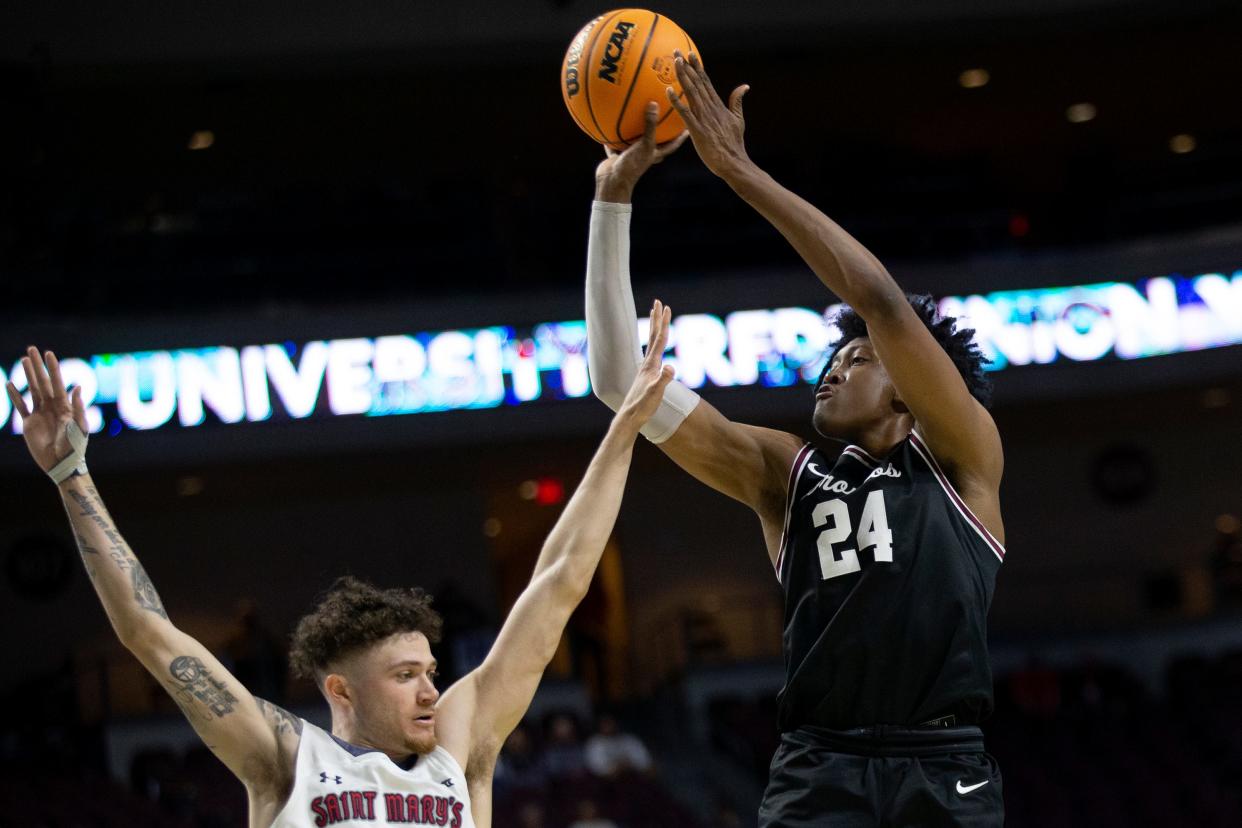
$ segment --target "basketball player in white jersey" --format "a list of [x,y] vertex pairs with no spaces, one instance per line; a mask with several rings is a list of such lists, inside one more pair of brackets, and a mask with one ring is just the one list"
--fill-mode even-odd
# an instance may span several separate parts
[[87,423],[79,388],[67,393],[55,355],[31,348],[22,362],[30,389],[30,406],[9,382],[6,391],[22,420],[26,444],[35,461],[58,485],[87,572],[119,639],[173,697],[206,745],[247,787],[251,828],[318,826],[367,822],[484,828],[492,822],[491,777],[500,746],[525,713],[571,614],[587,591],[618,512],[637,434],[656,408],[673,373],[661,365],[670,313],[656,302],[649,353],[572,498],[544,544],[530,583],[516,602],[484,662],[442,694],[435,688],[436,662],[431,650],[441,623],[420,590],[380,590],[352,579],[340,580],[315,611],[298,623],[293,652],[294,665],[313,674],[331,709],[332,731],[326,732],[249,693],[204,646],[173,625],[141,564],[116,528],[84,463]]

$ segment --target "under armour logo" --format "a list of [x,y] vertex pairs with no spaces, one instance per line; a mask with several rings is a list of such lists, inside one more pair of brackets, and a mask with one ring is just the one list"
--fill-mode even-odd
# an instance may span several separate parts
[[441,783],[443,786],[450,788],[454,787],[454,780],[451,778],[447,778],[441,781]]
[[321,772],[320,775],[321,782],[326,783],[331,779],[337,784],[342,784],[342,776],[331,776],[325,772]]

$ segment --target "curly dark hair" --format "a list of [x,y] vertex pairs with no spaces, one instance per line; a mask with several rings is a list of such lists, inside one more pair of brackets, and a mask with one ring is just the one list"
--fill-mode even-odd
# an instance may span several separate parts
[[[934,298],[928,294],[906,294],[907,300],[934,338],[954,362],[972,396],[986,407],[991,406],[992,382],[983,368],[991,362],[981,351],[974,340],[975,329],[957,327],[958,318],[941,316]],[[844,305],[833,320],[842,335],[833,343],[815,389],[821,385],[836,354],[845,345],[856,338],[869,336],[866,321],[850,307]]]
[[300,619],[293,634],[290,653],[291,667],[296,675],[314,680],[342,657],[367,647],[396,633],[420,632],[433,644],[440,640],[443,619],[431,607],[432,597],[420,588],[402,588],[382,589],[352,576],[344,576],[335,581],[312,612]]

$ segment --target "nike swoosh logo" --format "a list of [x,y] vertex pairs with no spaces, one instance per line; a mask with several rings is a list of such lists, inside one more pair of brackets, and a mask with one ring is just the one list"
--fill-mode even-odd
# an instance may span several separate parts
[[956,791],[960,794],[966,794],[971,792],[988,784],[990,780],[986,780],[972,785],[966,786],[962,785],[962,780],[958,780],[956,784]]

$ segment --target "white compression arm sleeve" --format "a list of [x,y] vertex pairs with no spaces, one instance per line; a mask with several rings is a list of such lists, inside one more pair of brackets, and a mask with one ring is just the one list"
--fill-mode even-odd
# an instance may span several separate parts
[[[631,205],[595,201],[593,205],[590,226],[586,283],[586,313],[589,371],[594,394],[614,411],[619,408],[635,377],[642,355],[638,334],[637,314],[630,283],[629,262],[629,229],[632,210]],[[675,379],[667,387],[657,413],[642,427],[642,433],[653,443],[661,443],[673,435],[699,402],[699,395]]]

